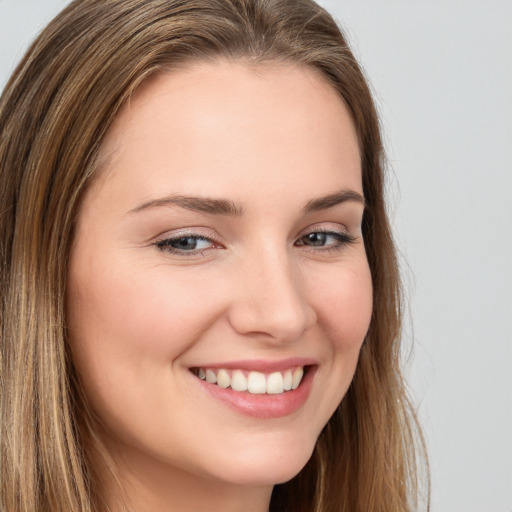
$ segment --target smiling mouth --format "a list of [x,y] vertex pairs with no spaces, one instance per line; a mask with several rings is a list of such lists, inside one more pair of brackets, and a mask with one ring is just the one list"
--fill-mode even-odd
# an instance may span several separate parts
[[191,368],[191,372],[198,378],[205,381],[210,384],[218,386],[225,389],[230,388],[234,391],[260,395],[279,395],[297,389],[310,366],[298,366],[286,369],[286,370],[269,373],[264,373],[256,371],[247,371],[239,369],[207,368]]

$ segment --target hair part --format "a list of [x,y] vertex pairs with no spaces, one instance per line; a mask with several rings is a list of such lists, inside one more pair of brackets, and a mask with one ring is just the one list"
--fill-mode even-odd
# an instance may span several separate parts
[[353,381],[342,403],[321,434],[311,460],[293,480],[275,487],[271,503],[271,511],[316,512],[408,512],[416,508],[418,495],[417,462],[424,450],[421,434],[400,373],[401,302],[399,272],[384,201],[384,158],[377,114],[365,77],[335,22],[325,10],[309,0],[75,0],[51,22],[32,45],[10,79],[0,100],[0,341],[1,345],[0,508],[14,512],[47,512],[58,510],[89,512],[104,510],[98,478],[93,469],[93,451],[109,456],[94,435],[94,419],[72,365],[66,338],[65,301],[67,271],[75,219],[82,194],[99,167],[98,154],[104,135],[134,90],[153,74],[199,60],[231,59],[256,64],[287,62],[313,67],[336,89],[350,111],[360,144],[364,196],[367,204],[363,221],[363,234],[374,287],[374,313]]

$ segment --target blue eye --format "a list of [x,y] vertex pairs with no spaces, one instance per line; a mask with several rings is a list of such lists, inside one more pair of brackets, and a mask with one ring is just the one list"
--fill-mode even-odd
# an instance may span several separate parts
[[348,245],[354,242],[355,238],[347,233],[341,232],[320,231],[318,232],[312,232],[305,235],[298,239],[295,245],[300,246],[306,246],[314,248],[316,247],[334,249]]
[[171,253],[178,254],[197,253],[210,248],[213,246],[213,242],[209,239],[205,237],[197,235],[181,235],[174,238],[168,238],[158,241],[155,245],[160,249]]
[[[202,251],[206,251],[216,246],[215,242],[209,238],[200,235],[192,234],[180,234],[174,237],[170,237],[157,241],[154,246],[163,251],[180,256],[194,256],[201,255]],[[355,237],[345,232],[325,231],[314,231],[301,236],[295,243],[296,246],[303,246],[313,250],[317,249],[322,250],[337,250],[351,244],[355,241]]]

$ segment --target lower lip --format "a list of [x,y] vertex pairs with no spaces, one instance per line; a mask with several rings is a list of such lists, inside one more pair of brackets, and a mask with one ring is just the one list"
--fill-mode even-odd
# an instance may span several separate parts
[[223,388],[215,384],[211,384],[196,377],[197,382],[212,396],[221,401],[233,409],[242,414],[252,417],[266,419],[284,417],[292,414],[301,408],[306,401],[310,393],[315,372],[318,367],[309,367],[297,389],[284,392],[280,394],[252,394],[247,391],[241,392],[235,391],[230,388]]

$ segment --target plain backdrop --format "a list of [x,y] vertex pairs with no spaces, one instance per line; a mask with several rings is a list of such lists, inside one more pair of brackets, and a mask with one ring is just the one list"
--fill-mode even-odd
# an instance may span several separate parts
[[[512,0],[437,0],[431,1],[391,0],[321,0],[342,25],[371,82],[381,114],[390,166],[389,196],[391,213],[401,254],[410,313],[406,325],[405,344],[413,349],[408,368],[412,391],[426,434],[432,466],[432,512],[512,512],[512,101]],[[68,1],[60,0],[0,0],[0,84],[2,88],[31,39]]]

